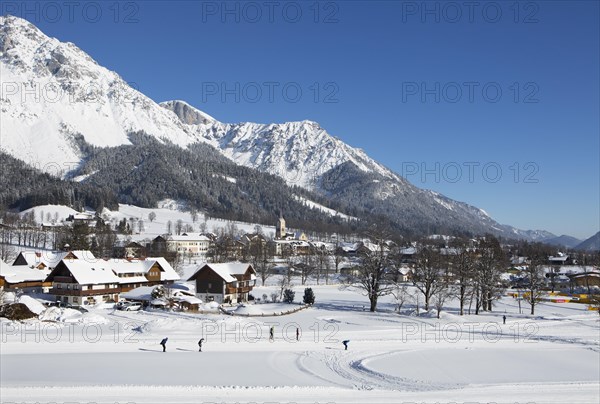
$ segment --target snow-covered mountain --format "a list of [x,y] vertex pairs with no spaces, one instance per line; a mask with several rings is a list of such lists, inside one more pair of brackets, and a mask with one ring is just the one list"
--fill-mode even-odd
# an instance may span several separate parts
[[50,173],[73,174],[86,156],[77,137],[94,146],[107,147],[131,144],[129,136],[132,132],[142,132],[158,140],[186,148],[198,143],[208,143],[235,163],[281,177],[290,185],[297,185],[332,199],[388,218],[407,230],[475,232],[490,232],[510,237],[531,239],[551,237],[550,233],[524,231],[498,224],[481,209],[448,198],[436,192],[420,189],[357,149],[330,135],[315,122],[307,121],[277,124],[223,123],[182,101],[171,101],[158,104],[130,86],[117,74],[97,64],[91,57],[71,43],[64,43],[45,35],[31,23],[17,17],[0,17],[0,75],[3,90],[0,95],[1,131],[0,150]]
[[15,17],[0,17],[0,74],[3,90],[0,99],[0,110],[2,117],[0,128],[2,133],[1,148],[15,157],[54,173],[59,168],[73,167],[82,157],[72,138],[74,134],[82,134],[89,144],[104,147],[128,144],[128,132],[143,131],[150,135],[184,146],[194,141],[174,114],[158,106],[154,101],[132,88],[118,75],[99,65],[89,56],[71,43],[63,43],[56,39],[48,37],[28,21]]
[[192,137],[207,142],[236,163],[258,169],[264,172],[283,177],[289,184],[310,188],[317,188],[319,178],[326,172],[346,162],[351,162],[364,172],[379,174],[391,179],[402,180],[399,176],[366,155],[362,150],[351,147],[337,138],[330,135],[314,121],[289,122],[278,124],[263,124],[251,123],[227,124],[218,122],[183,101],[168,101],[160,104],[165,108],[176,113]]

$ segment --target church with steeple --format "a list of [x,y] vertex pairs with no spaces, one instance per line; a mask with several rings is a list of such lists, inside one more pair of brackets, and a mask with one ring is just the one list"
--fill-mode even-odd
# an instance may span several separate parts
[[284,218],[281,212],[278,220],[275,231],[275,240],[294,240],[307,241],[308,239],[305,233],[301,232],[293,233],[295,232],[288,232],[286,227],[286,223]]
[[278,239],[283,239],[287,236],[285,219],[283,217],[281,213],[276,226],[275,238]]

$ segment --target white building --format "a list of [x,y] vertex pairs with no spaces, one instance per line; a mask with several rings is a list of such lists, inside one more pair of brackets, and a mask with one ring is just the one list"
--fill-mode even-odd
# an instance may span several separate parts
[[184,257],[189,258],[206,259],[210,247],[211,239],[200,233],[183,233],[180,235],[172,235],[166,239],[167,249]]

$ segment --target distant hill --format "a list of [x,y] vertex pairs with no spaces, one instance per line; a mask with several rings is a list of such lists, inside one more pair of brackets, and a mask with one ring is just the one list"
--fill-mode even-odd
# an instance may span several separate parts
[[575,248],[579,250],[590,251],[600,251],[600,232],[599,232],[582,242],[578,245]]
[[542,240],[543,243],[555,246],[562,246],[570,248],[573,248],[579,245],[583,241],[571,236],[566,235],[562,235],[557,237],[553,237]]

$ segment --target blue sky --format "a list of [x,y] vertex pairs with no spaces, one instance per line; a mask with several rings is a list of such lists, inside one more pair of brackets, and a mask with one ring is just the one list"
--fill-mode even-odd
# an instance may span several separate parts
[[2,10],[29,19],[50,35],[76,44],[103,65],[115,71],[156,101],[182,99],[225,122],[278,122],[309,119],[319,122],[329,133],[364,151],[420,187],[436,190],[452,198],[481,207],[500,222],[526,229],[539,229],[586,238],[600,230],[599,1],[541,1],[516,3],[512,1],[480,2],[471,8],[465,2],[357,1],[258,1],[254,2],[190,1],[82,2],[70,11],[66,2],[43,3],[3,2]]

